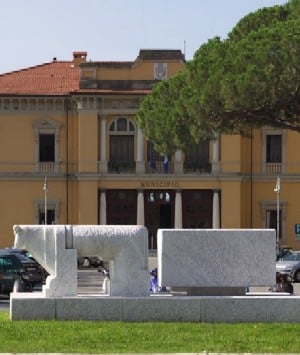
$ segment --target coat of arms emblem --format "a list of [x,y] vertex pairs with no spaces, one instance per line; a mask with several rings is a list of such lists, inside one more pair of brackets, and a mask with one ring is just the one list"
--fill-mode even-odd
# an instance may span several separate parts
[[154,79],[156,80],[160,80],[167,79],[167,63],[155,63],[154,66]]

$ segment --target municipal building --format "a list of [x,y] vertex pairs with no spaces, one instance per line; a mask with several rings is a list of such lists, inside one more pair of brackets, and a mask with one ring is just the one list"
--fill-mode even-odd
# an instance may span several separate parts
[[215,140],[199,142],[188,154],[178,151],[172,156],[162,156],[155,151],[153,145],[138,127],[135,116],[143,99],[157,82],[175,76],[185,65],[185,57],[180,50],[152,50],[142,49],[133,61],[91,61],[87,59],[87,53],[76,51],[69,61],[52,58],[49,62],[0,75],[0,247],[13,246],[13,224],[63,224],[146,225],[149,235],[149,249],[156,250],[156,233],[159,228],[221,228],[225,229],[246,228],[274,228],[280,244],[300,250],[300,210],[298,202],[300,195],[300,137],[298,132],[266,126],[260,129],[254,129],[251,136],[245,137],[238,135],[218,135]]

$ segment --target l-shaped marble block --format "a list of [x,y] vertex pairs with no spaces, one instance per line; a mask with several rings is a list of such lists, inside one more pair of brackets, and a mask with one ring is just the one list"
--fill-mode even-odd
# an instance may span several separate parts
[[15,247],[27,249],[50,274],[47,278],[43,290],[43,297],[68,297],[77,296],[77,256],[98,256],[110,262],[110,296],[149,296],[148,244],[148,232],[144,226],[70,225],[14,225]]

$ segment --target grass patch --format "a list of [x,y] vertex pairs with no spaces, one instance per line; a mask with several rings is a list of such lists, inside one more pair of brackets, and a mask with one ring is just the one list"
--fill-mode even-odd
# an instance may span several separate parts
[[0,352],[46,353],[120,353],[179,352],[223,352],[244,353],[248,352],[265,353],[300,353],[300,324],[286,323],[241,323],[237,324],[181,323],[148,322],[140,323],[81,321],[9,321],[9,312],[0,312]]

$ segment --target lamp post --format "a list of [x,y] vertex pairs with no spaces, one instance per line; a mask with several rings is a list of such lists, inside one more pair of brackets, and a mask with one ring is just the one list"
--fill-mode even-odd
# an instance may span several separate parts
[[276,239],[277,244],[279,241],[279,237],[280,219],[280,177],[278,174],[276,184],[274,191],[276,193],[277,197],[277,222]]
[[47,179],[47,175],[46,173],[43,187],[44,193],[44,200],[45,216],[45,225],[47,225],[47,194],[48,190]]

